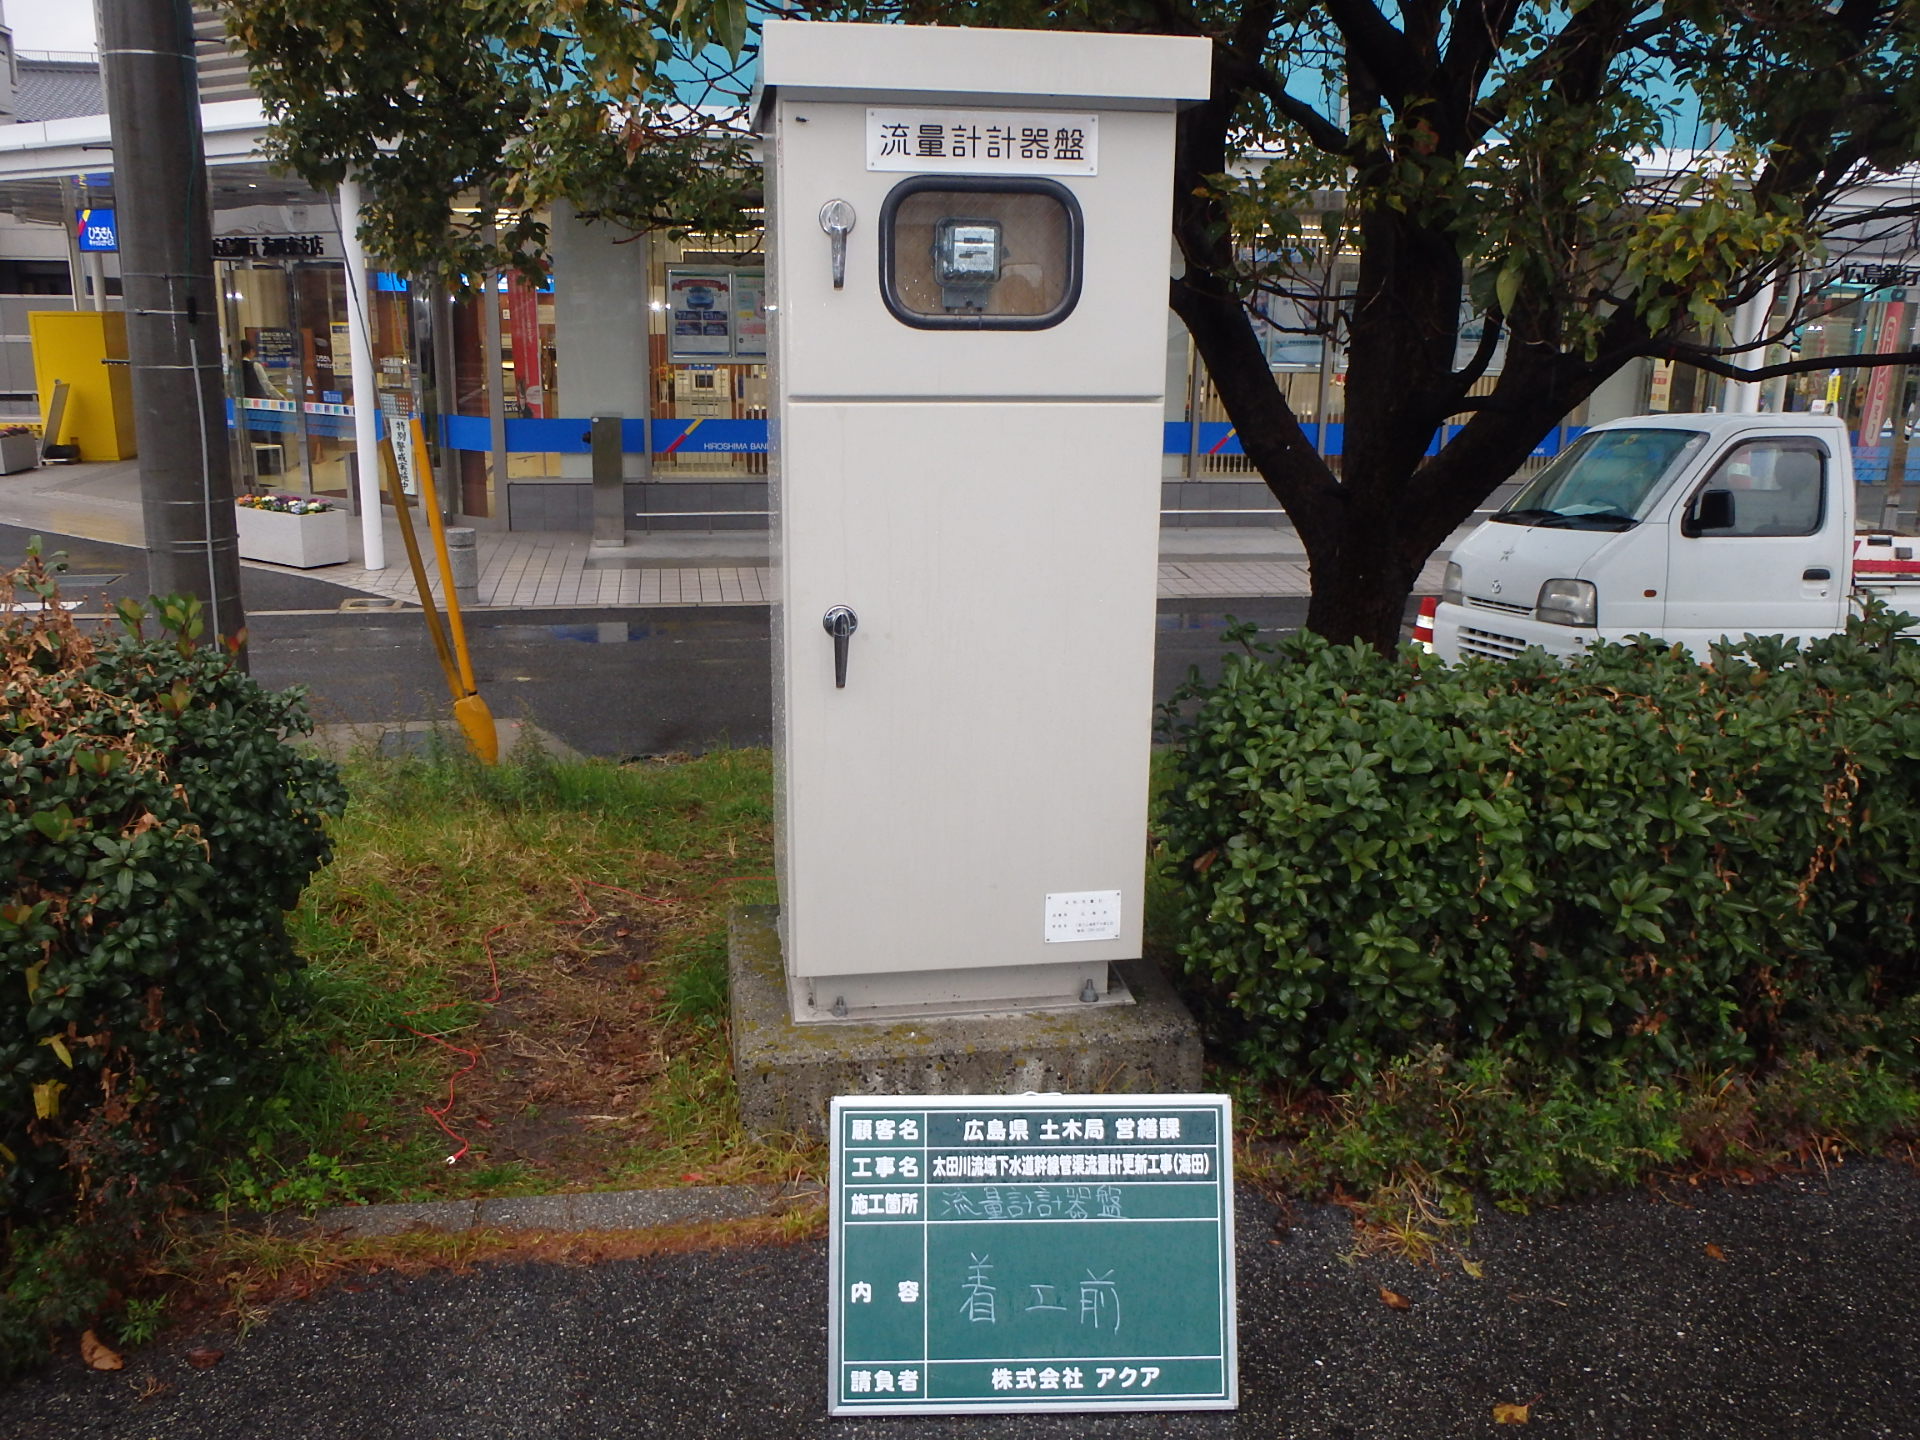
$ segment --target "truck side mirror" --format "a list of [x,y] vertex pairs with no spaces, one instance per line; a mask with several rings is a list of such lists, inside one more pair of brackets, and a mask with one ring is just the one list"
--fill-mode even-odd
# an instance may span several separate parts
[[1700,493],[1690,506],[1682,526],[1682,533],[1690,537],[1696,537],[1708,531],[1729,530],[1735,525],[1735,506],[1733,492],[1723,489],[1709,489]]

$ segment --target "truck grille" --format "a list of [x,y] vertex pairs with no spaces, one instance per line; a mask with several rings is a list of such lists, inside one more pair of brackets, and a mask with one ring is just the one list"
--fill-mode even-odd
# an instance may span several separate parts
[[1463,626],[1459,632],[1459,648],[1465,654],[1501,660],[1511,659],[1527,648],[1526,642],[1514,637],[1481,629]]
[[1524,615],[1531,615],[1534,607],[1529,604],[1518,604],[1500,601],[1478,596],[1468,596],[1465,601],[1469,607],[1502,613]]

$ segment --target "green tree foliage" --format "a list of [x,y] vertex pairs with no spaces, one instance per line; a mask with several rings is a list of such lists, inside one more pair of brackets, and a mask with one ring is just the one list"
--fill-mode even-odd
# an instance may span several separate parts
[[1701,663],[1657,641],[1599,646],[1565,664],[1534,650],[1512,662],[1447,666],[1409,650],[1397,658],[1303,634],[1270,656],[1232,656],[1216,686],[1188,688],[1174,778],[1161,812],[1167,855],[1182,880],[1178,951],[1255,1073],[1345,1085],[1435,1045],[1456,1056],[1492,1054],[1564,1074],[1650,1078],[1763,1063],[1794,1047],[1827,1042],[1920,990],[1920,769],[1920,647],[1895,639],[1902,618],[1877,612],[1841,635],[1807,644],[1752,638]]
[[759,188],[744,145],[746,0],[690,0],[638,4],[610,0],[221,0],[231,37],[250,56],[255,84],[275,124],[269,147],[272,157],[317,185],[330,186],[355,173],[369,196],[363,237],[385,264],[459,287],[509,265],[538,276],[546,264],[549,206],[564,198],[582,215],[636,232],[671,225],[723,230],[740,228]]
[[[1170,222],[1185,267],[1169,290],[1251,459],[1297,527],[1312,564],[1310,629],[1390,649],[1423,562],[1583,399],[1633,359],[1662,356],[1731,376],[1763,377],[1874,360],[1872,356],[1736,363],[1789,334],[1728,336],[1735,309],[1784,294],[1790,313],[1815,313],[1830,265],[1854,253],[1881,254],[1913,207],[1873,185],[1920,155],[1920,12],[1895,0],[1759,0],[1733,7],[1686,0],[1036,0],[791,0],[766,12],[822,18],[1201,36],[1214,45],[1213,94],[1180,115]],[[746,54],[744,12],[694,0],[667,7],[606,1],[224,0],[278,124],[278,153],[311,179],[332,181],[348,162],[366,167],[376,191],[372,243],[403,268],[467,272],[513,257],[537,267],[545,240],[538,207],[559,195],[634,227],[698,213],[717,226],[739,149],[687,138],[668,52]],[[1273,378],[1259,315],[1338,344],[1346,363],[1344,453],[1329,465]],[[1685,118],[1694,150],[1660,151]],[[1469,354],[1457,342],[1470,312],[1483,322]],[[480,197],[471,217],[449,209],[462,188]]]

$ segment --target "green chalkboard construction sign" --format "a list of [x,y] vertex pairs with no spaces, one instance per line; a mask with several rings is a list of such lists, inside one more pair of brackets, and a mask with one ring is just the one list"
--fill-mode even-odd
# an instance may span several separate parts
[[832,1104],[830,1407],[831,1414],[1227,1409],[1237,1405],[1230,1100],[1219,1095],[839,1097]]

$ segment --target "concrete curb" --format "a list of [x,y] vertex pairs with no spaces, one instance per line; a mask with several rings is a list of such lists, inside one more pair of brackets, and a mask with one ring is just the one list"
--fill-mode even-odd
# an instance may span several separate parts
[[634,1230],[780,1215],[825,1200],[825,1190],[806,1181],[781,1184],[698,1186],[488,1199],[340,1207],[323,1211],[306,1223],[310,1229],[351,1238],[372,1238],[421,1231],[453,1233],[475,1230],[537,1231],[551,1233]]

